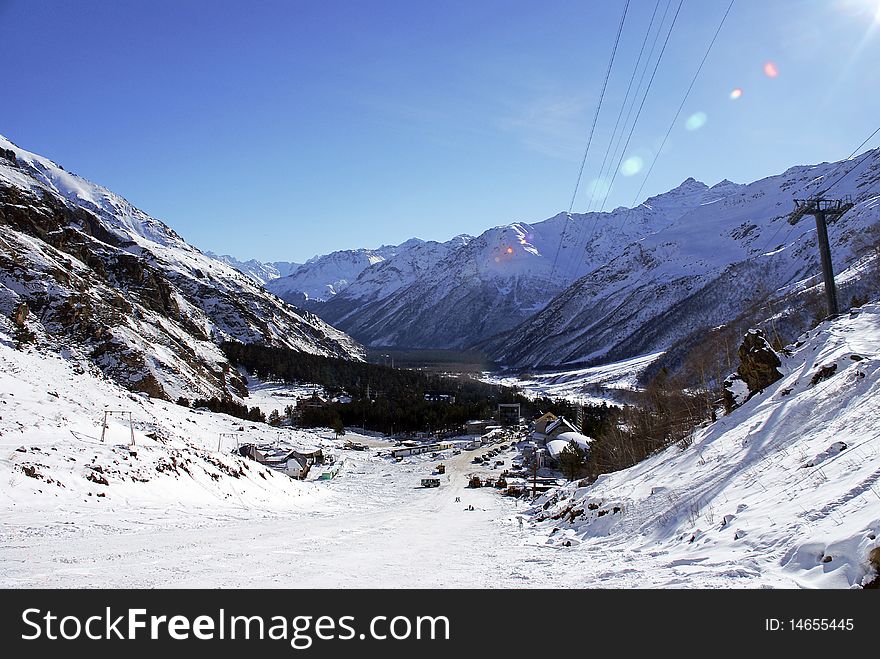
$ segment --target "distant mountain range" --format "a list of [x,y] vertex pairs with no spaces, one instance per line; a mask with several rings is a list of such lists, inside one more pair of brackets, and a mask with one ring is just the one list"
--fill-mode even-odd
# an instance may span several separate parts
[[370,347],[447,348],[479,348],[502,365],[523,368],[593,363],[665,350],[691,331],[728,322],[750,302],[757,288],[778,293],[806,283],[814,284],[819,271],[814,222],[808,217],[792,228],[787,222],[795,198],[811,196],[845,173],[831,194],[852,197],[857,204],[832,229],[831,240],[838,271],[853,261],[853,237],[880,218],[880,149],[860,160],[793,167],[781,174],[741,185],[726,180],[710,187],[690,177],[675,189],[648,199],[634,209],[620,208],[605,213],[563,214],[532,224],[518,222],[489,229],[476,237],[460,236],[443,243],[410,240],[400,246],[338,252],[314,258],[287,276],[270,280],[266,287],[288,301],[306,306],[327,321]]

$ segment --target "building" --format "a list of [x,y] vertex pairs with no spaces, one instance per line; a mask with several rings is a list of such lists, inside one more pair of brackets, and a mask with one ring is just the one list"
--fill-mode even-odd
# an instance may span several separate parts
[[578,433],[578,429],[563,417],[559,417],[547,425],[544,432],[545,438],[545,442],[550,439],[557,437],[561,434],[570,432],[574,433]]
[[301,450],[269,447],[265,448],[259,448],[253,444],[244,444],[239,447],[239,454],[285,474],[296,479],[305,479],[313,465],[323,465],[326,461],[333,463],[333,458],[325,457],[321,449],[307,450]]
[[520,422],[520,416],[521,412],[519,403],[498,403],[498,420],[502,427],[518,427]]
[[547,425],[554,421],[556,421],[558,417],[554,414],[549,412],[543,414],[533,421],[533,432],[543,435],[545,432]]
[[494,441],[500,440],[505,436],[501,426],[487,426],[486,431],[481,437],[481,444],[488,444]]
[[465,423],[464,426],[464,433],[468,435],[482,435],[486,433],[489,427],[497,425],[494,420],[473,420]]
[[405,457],[430,452],[438,452],[451,447],[451,444],[447,443],[433,443],[431,444],[420,444],[403,446],[390,451],[390,455],[394,458],[401,457]]
[[546,442],[546,447],[548,458],[547,463],[551,465],[558,465],[559,461],[559,457],[563,450],[573,441],[588,455],[590,451],[590,445],[593,439],[580,433],[574,432],[563,432],[556,436],[557,437]]
[[297,399],[296,409],[301,412],[306,409],[322,409],[328,407],[328,401],[315,391],[309,396]]
[[456,397],[454,393],[442,391],[429,391],[424,393],[424,400],[428,402],[441,402],[450,404],[455,403]]

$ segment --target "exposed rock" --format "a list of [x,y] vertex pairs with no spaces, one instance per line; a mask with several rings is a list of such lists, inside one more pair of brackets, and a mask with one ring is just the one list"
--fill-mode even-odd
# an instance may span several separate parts
[[821,382],[830,378],[837,372],[837,363],[833,363],[821,367],[813,376],[810,383],[812,387]]
[[728,413],[748,400],[753,396],[783,377],[780,368],[782,364],[778,354],[773,350],[762,331],[753,329],[746,334],[738,352],[740,364],[736,372],[725,380],[723,391],[725,409]]
[[[64,187],[70,179],[56,164],[23,151],[0,149],[0,313],[13,321],[18,346],[33,342],[35,329],[46,349],[68,351],[81,368],[95,367],[129,389],[165,399],[247,396],[244,380],[229,364],[216,344],[228,339],[273,345],[344,358],[359,358],[361,349],[355,342],[310,314],[283,303],[234,270],[216,262],[184,242],[175,232],[109,191],[79,178],[73,188]],[[16,164],[15,176],[10,174],[10,161]]]
[[13,313],[12,318],[13,323],[17,327],[24,327],[26,321],[28,316],[29,311],[27,303],[23,302],[18,305]]

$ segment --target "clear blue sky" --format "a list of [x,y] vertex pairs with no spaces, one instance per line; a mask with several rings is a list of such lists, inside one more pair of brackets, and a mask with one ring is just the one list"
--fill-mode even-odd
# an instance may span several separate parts
[[[264,260],[300,260],[336,249],[400,242],[412,236],[441,240],[513,221],[538,221],[568,208],[624,0],[457,0],[228,2],[0,0],[0,60],[3,64],[0,133],[121,194],[204,249]],[[794,165],[843,158],[880,123],[880,0],[738,0],[642,197],[669,189],[691,175],[710,184],[726,178],[745,183]],[[650,162],[727,4],[727,0],[686,0],[626,156]],[[656,0],[632,0],[599,126],[574,211],[584,211]],[[607,206],[630,205],[645,169],[632,176],[618,175]],[[763,72],[766,61],[774,61],[779,75],[772,79]],[[735,87],[744,90],[738,101],[729,97]]]

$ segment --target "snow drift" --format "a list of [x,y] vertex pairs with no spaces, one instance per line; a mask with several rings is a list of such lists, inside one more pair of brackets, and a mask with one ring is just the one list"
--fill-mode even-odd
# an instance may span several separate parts
[[536,532],[547,544],[584,551],[645,553],[678,575],[666,585],[690,586],[728,576],[730,584],[848,588],[863,585],[876,578],[867,556],[880,542],[880,354],[880,305],[872,304],[821,325],[790,347],[782,359],[782,378],[715,423],[695,433],[693,443],[686,447],[674,446],[629,469],[601,476],[591,485],[573,483],[542,496],[530,511]]

